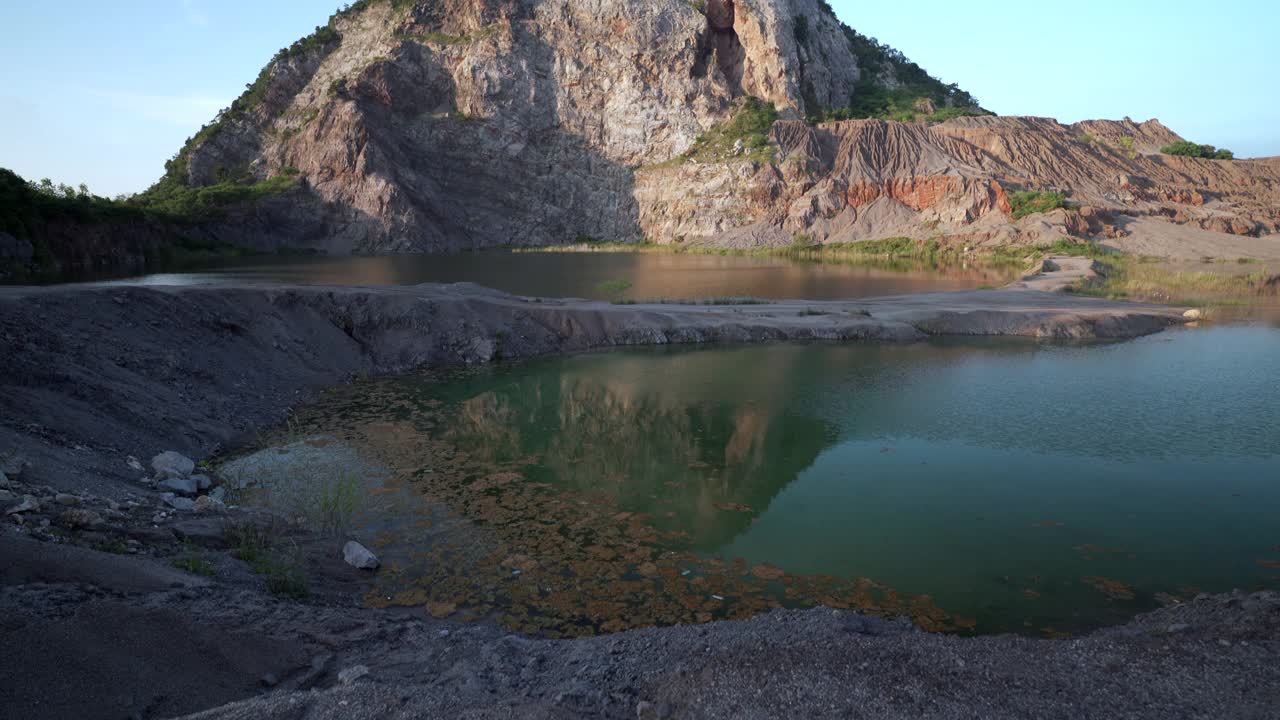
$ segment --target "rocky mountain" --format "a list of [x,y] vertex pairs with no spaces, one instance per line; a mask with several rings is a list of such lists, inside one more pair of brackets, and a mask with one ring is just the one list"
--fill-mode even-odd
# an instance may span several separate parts
[[[821,0],[360,0],[274,58],[241,98],[192,139],[169,164],[166,176],[145,197],[162,200],[220,187],[281,181],[291,190],[249,215],[253,223],[206,223],[206,234],[218,240],[313,247],[336,253],[438,251],[502,245],[547,245],[583,238],[745,246],[864,240],[896,236],[940,238],[970,244],[1051,241],[1065,234],[1104,238],[1148,235],[1179,224],[1187,231],[1259,236],[1280,230],[1280,169],[1274,161],[1220,161],[1162,155],[1159,148],[1181,138],[1158,123],[1092,121],[1069,126],[1041,118],[997,118],[981,112],[970,95],[934,79],[900,54],[844,26]],[[1065,207],[1024,217],[1014,206],[1018,192],[1062,192]],[[835,120],[865,114],[897,119]]]

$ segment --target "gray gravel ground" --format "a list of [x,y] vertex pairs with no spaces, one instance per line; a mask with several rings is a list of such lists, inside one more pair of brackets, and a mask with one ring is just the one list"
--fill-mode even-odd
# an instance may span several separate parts
[[[0,577],[1,716],[31,718],[168,717],[190,711],[206,719],[598,717],[781,718],[1275,718],[1280,702],[1280,594],[1268,593],[1199,598],[1078,639],[1053,640],[1008,636],[968,638],[925,633],[908,624],[836,610],[779,611],[747,621],[652,629],[586,639],[555,641],[513,635],[496,626],[438,621],[416,612],[377,611],[359,607],[354,596],[322,595],[310,602],[286,601],[264,594],[233,573],[220,573],[213,581],[173,578],[172,570],[147,557],[115,557],[111,573],[96,578],[93,585],[65,581],[81,565],[93,563],[101,553],[47,543],[36,553],[31,540],[0,536],[7,557],[30,558]],[[341,682],[342,671],[363,666],[370,672],[349,684]],[[33,577],[32,565],[62,569]]]

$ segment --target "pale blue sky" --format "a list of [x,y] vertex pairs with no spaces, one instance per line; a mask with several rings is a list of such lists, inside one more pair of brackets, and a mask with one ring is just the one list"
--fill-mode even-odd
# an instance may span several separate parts
[[[831,0],[841,18],[858,30],[897,47],[934,74],[975,94],[985,106],[1001,114],[1047,115],[1067,121],[1099,117],[1158,118],[1191,140],[1232,148],[1241,156],[1280,155],[1280,57],[1276,48],[1280,5],[1272,0],[1220,0],[1214,4],[1181,0],[1080,0],[1064,5],[1037,5],[989,0],[915,0],[911,3]],[[0,164],[28,177],[87,184],[98,194],[141,191],[162,173],[164,163],[190,134],[236,97],[274,52],[325,22],[338,3],[334,0],[64,0],[55,4],[0,0]]]

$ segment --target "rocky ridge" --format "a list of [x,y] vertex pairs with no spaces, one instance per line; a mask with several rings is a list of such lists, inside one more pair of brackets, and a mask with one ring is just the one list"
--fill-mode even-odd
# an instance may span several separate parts
[[[939,123],[856,120],[810,125],[803,119],[857,99],[861,93],[902,86],[903,66],[861,67],[857,38],[818,0],[528,2],[520,0],[448,0],[414,3],[367,0],[334,17],[327,29],[273,60],[240,107],[199,133],[170,165],[170,181],[201,188],[227,176],[296,177],[300,189],[287,201],[253,214],[260,239],[339,253],[437,251],[503,245],[550,245],[585,238],[742,246],[851,241],[899,236],[948,240],[966,244],[1051,242],[1065,235],[1110,241],[1180,225],[1198,232],[1254,237],[1275,234],[1280,226],[1280,171],[1274,161],[1216,161],[1160,155],[1159,148],[1181,138],[1158,122],[1090,121],[1068,126],[1043,118],[960,117]],[[701,135],[730,121],[749,97],[771,104],[781,113],[764,154],[744,148],[710,161],[683,157]],[[1007,196],[1018,189],[1065,192],[1071,208],[1014,221]],[[234,224],[220,223],[206,231],[217,240],[243,241]]]

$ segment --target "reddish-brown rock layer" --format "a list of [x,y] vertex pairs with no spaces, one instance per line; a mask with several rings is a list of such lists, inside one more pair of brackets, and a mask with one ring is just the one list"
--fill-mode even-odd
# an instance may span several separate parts
[[[808,241],[842,242],[900,236],[984,243],[1050,242],[1064,235],[1108,239],[1127,236],[1126,225],[1145,217],[1211,231],[1253,237],[1275,234],[1280,227],[1280,164],[1273,160],[1218,161],[1162,155],[1152,149],[1180,139],[1158,122],[1093,121],[1067,126],[1045,118],[969,117],[931,125],[859,119],[810,127],[796,121],[780,121],[771,132],[778,151],[772,163],[733,162],[712,166],[689,163],[641,172],[638,183],[641,225],[652,240],[722,244],[786,244],[803,234]],[[1067,208],[1014,221],[1009,193],[1022,190],[1063,192]],[[738,218],[737,226],[725,226],[722,217]],[[700,188],[716,188],[717,194],[709,199]],[[737,195],[725,196],[725,187],[739,188]]]

